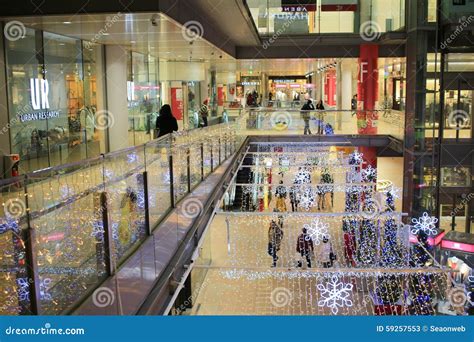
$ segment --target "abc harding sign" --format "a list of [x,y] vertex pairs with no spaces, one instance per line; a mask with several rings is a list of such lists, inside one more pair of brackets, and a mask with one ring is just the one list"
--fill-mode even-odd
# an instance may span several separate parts
[[49,101],[49,85],[48,81],[44,79],[32,78],[30,81],[30,97],[32,109],[36,112],[22,114],[19,116],[21,123],[26,122],[59,118],[60,112],[58,111],[52,111],[48,109],[50,108]]

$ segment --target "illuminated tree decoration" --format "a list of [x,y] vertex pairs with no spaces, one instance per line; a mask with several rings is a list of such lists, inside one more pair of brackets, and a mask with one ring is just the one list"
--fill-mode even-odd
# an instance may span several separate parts
[[321,284],[321,283],[317,285],[317,289],[321,292],[321,298],[318,302],[318,306],[322,307],[326,307],[330,308],[333,314],[336,315],[341,307],[352,307],[353,303],[350,298],[352,294],[353,284],[346,284],[340,281],[338,277],[334,275],[325,285]]
[[421,231],[422,231],[428,235],[431,236],[435,236],[439,233],[436,227],[438,220],[436,217],[431,216],[426,212],[424,212],[421,217],[417,218],[412,218],[412,221],[413,225],[411,231],[412,235],[416,235]]
[[358,165],[362,163],[363,161],[363,154],[358,152],[356,149],[352,154],[349,155],[349,164],[352,165]]

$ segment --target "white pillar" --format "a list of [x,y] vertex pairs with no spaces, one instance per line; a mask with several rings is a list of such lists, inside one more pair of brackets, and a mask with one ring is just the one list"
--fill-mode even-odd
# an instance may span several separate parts
[[108,112],[113,121],[108,130],[109,134],[109,143],[110,151],[114,151],[125,148],[129,146],[128,135],[128,113],[127,90],[127,53],[123,47],[111,45],[105,45],[106,54],[107,102]]
[[[340,91],[341,100],[338,104],[338,109],[345,110],[351,110],[351,102],[353,94],[352,91],[352,68],[353,66],[351,60],[344,60],[341,64],[340,73],[341,78],[340,86],[338,83],[338,91]],[[352,117],[351,112],[343,112],[342,116],[342,122],[350,122]]]

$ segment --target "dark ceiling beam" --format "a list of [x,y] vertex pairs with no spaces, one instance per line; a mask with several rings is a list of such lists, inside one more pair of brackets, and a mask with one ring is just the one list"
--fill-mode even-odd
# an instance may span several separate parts
[[7,17],[37,16],[58,15],[71,15],[73,20],[73,15],[107,13],[129,13],[144,12],[157,13],[161,12],[182,25],[191,20],[197,21],[203,26],[203,38],[231,56],[235,57],[235,44],[226,36],[225,36],[214,27],[205,12],[194,6],[192,0],[93,0],[16,0],[14,7],[11,2],[4,1],[0,2],[0,17]]
[[[270,46],[266,49],[262,47],[237,47],[236,54],[236,59],[253,59],[276,58],[359,58],[360,46],[358,45],[323,45],[319,44],[308,46],[301,46],[297,47],[292,44],[290,45],[286,45]],[[399,45],[379,45],[379,57],[405,57],[405,44]]]

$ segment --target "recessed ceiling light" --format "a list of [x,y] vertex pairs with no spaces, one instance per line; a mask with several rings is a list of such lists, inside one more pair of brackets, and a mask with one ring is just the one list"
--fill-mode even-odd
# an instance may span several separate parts
[[132,41],[129,43],[134,44],[136,43],[136,41]]
[[69,21],[64,21],[63,24],[70,24],[73,22]]
[[104,33],[101,35],[107,36],[111,34],[108,33]]

